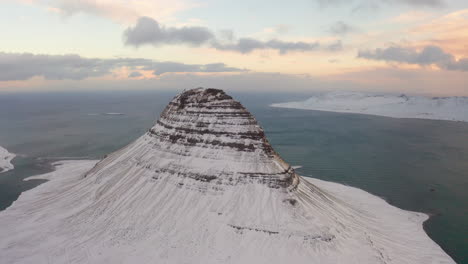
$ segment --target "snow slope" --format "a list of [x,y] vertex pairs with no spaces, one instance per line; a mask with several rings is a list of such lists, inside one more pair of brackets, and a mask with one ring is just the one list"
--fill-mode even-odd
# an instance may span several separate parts
[[6,263],[286,263],[453,263],[452,259],[425,234],[421,224],[429,217],[423,214],[405,211],[391,206],[381,199],[358,189],[328,182],[301,177],[274,152],[253,116],[240,104],[220,90],[210,89],[194,89],[178,95],[167,107],[154,127],[134,142],[100,161],[67,161],[57,165],[57,171],[35,177],[51,180],[25,193],[0,215],[0,259]]
[[329,92],[316,95],[304,101],[272,104],[273,107],[294,108],[298,109],[315,110],[338,112],[357,113],[392,117],[399,118],[412,118],[431,119],[461,121],[468,122],[468,97],[434,97],[432,98],[420,96],[416,96],[380,94],[349,92]]
[[14,167],[12,163],[11,165],[11,161],[15,156],[15,154],[10,153],[4,148],[0,146],[0,173],[1,173],[14,169]]

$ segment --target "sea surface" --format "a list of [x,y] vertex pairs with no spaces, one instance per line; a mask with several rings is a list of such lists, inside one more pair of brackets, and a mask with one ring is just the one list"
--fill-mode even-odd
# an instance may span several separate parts
[[[304,99],[308,95],[294,94],[272,94],[234,93],[234,97],[239,100],[252,112],[263,127],[269,140],[280,155],[293,166],[303,166],[296,171],[301,175],[337,182],[360,188],[386,199],[389,203],[403,209],[427,213],[432,216],[424,225],[426,232],[458,263],[468,263],[468,123],[462,122],[410,119],[398,119],[365,115],[276,108],[269,107],[269,104]],[[22,192],[35,187],[44,181],[21,181],[26,177],[52,171],[51,162],[64,159],[97,159],[128,144],[149,129],[176,92],[148,91],[119,92],[80,92],[0,94],[0,145],[19,155],[12,161],[16,169],[0,174],[0,210],[7,208]]]

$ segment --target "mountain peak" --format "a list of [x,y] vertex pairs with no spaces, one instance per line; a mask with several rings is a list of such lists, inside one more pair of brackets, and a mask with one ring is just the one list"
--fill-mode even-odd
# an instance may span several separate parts
[[[266,138],[264,131],[247,109],[222,90],[210,88],[206,89],[197,88],[182,92],[173,99],[164,110],[155,125],[143,136],[134,143],[135,147],[126,147],[132,152],[119,153],[118,159],[128,160],[134,163],[127,162],[129,167],[141,167],[147,170],[147,176],[154,180],[169,178],[172,182],[193,188],[223,190],[222,186],[255,183],[259,183],[274,188],[293,188],[298,182],[298,177],[291,166],[282,160],[272,147]],[[117,158],[113,155],[100,162],[98,167],[88,173],[87,177],[97,174],[111,174],[106,170],[113,170],[113,161]]]
[[199,87],[201,88],[190,89],[183,92],[176,96],[177,101],[180,103],[180,106],[184,106],[188,104],[200,104],[212,102],[216,101],[229,100],[233,98],[226,94],[223,90],[219,89],[211,88],[203,88]]

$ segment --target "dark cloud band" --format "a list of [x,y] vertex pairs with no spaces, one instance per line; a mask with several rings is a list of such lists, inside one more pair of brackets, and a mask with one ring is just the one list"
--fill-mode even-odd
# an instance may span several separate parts
[[457,60],[455,58],[452,54],[446,52],[439,47],[435,46],[427,46],[420,51],[418,51],[412,48],[396,46],[392,46],[384,49],[377,49],[369,51],[359,51],[358,56],[360,58],[375,60],[413,64],[424,66],[425,65],[436,65],[443,69],[449,70],[468,71],[468,58],[464,58]]
[[208,29],[201,27],[197,27],[167,28],[161,25],[154,19],[147,17],[142,17],[138,19],[137,24],[133,27],[129,27],[124,33],[125,44],[130,45],[138,46],[150,43],[153,45],[170,44],[177,44],[179,43],[195,45],[200,45],[214,38],[214,36]]
[[241,38],[235,41],[231,35],[229,42],[219,40],[208,28],[200,27],[186,27],[176,28],[172,27],[168,28],[161,25],[153,19],[148,17],[140,17],[135,26],[127,28],[124,33],[124,40],[125,44],[137,47],[144,45],[152,45],[157,46],[165,44],[185,44],[194,46],[198,46],[204,44],[219,50],[239,52],[240,53],[249,53],[255,50],[270,49],[276,50],[281,54],[285,54],[289,52],[303,52],[319,50],[337,51],[342,47],[341,42],[337,42],[326,45],[322,45],[318,42],[292,42],[275,39],[267,41],[263,41],[252,38]]
[[134,58],[101,59],[95,58],[85,58],[78,55],[37,55],[29,53],[4,53],[0,52],[0,81],[26,80],[36,76],[41,76],[46,79],[55,80],[70,79],[75,80],[79,80],[87,78],[103,76],[112,73],[113,70],[123,67],[127,67],[134,71],[128,77],[139,77],[137,69],[152,71],[156,75],[167,73],[184,72],[240,72],[248,70],[232,67],[228,67],[224,63],[202,64],[187,64],[175,62],[163,62],[146,59]]
[[262,49],[271,49],[278,50],[281,54],[285,54],[292,51],[297,51],[301,52],[310,51],[316,50],[320,48],[320,44],[317,42],[310,43],[306,42],[287,42],[279,40],[261,41],[251,38],[240,38],[236,43],[222,44],[214,40],[211,44],[213,48],[220,50],[234,51],[242,53],[249,53],[255,50]]

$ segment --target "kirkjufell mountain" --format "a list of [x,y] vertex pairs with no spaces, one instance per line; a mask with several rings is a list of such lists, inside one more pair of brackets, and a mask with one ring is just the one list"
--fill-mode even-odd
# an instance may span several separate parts
[[50,180],[24,194],[10,207],[0,213],[0,263],[260,263],[422,263],[455,263],[424,231],[421,224],[429,217],[424,214],[401,210],[362,190],[334,183],[299,176],[273,149],[255,118],[238,102],[221,90],[199,88],[186,91],[176,96],[168,105],[155,125],[134,142],[99,161],[64,161],[57,165],[56,171],[35,177]]

